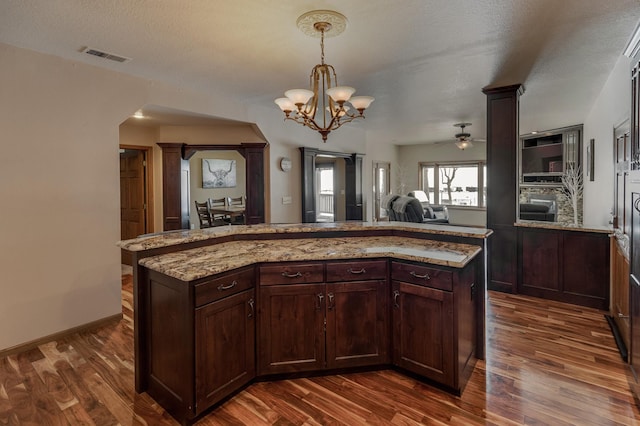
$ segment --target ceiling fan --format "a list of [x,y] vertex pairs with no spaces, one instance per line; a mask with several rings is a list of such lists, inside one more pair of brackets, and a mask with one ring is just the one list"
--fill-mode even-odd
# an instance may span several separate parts
[[485,140],[471,138],[471,134],[465,131],[465,127],[471,126],[473,124],[469,123],[461,122],[463,123],[458,123],[454,124],[454,127],[460,127],[460,132],[455,135],[456,140],[455,144],[459,149],[464,150],[473,146],[472,141],[476,141],[480,142]]

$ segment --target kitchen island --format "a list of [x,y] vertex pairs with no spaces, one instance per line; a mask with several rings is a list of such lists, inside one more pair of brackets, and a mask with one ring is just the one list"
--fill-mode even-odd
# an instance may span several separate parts
[[347,223],[228,226],[195,231],[175,231],[119,242],[119,246],[132,252],[134,263],[134,291],[136,391],[146,391],[183,424],[192,423],[212,407],[254,379],[392,366],[418,375],[455,393],[461,392],[478,359],[484,359],[484,328],[486,240],[492,232],[487,229],[392,222],[376,223]]

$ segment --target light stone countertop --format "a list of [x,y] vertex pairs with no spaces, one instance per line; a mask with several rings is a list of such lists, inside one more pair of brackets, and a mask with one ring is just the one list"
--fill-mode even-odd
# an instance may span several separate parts
[[372,230],[396,230],[423,234],[444,235],[484,239],[494,232],[485,228],[481,228],[434,224],[429,224],[402,222],[355,222],[314,223],[292,224],[266,224],[222,226],[197,230],[183,230],[171,231],[155,234],[144,235],[134,239],[117,242],[118,247],[131,251],[141,251],[187,243],[206,240],[235,235],[251,235],[317,232],[363,231]]
[[560,230],[564,230],[580,232],[609,233],[613,233],[612,227],[603,226],[595,227],[591,227],[577,226],[572,224],[560,223],[556,222],[534,221],[520,220],[513,225],[519,227],[536,228]]
[[321,260],[345,260],[365,258],[391,257],[396,259],[416,261],[438,265],[460,268],[465,266],[482,250],[480,246],[401,237],[377,236],[375,237],[354,237],[262,240],[229,242],[140,259],[139,264],[147,268],[184,281],[191,281],[221,273],[244,266],[262,262],[302,261]]

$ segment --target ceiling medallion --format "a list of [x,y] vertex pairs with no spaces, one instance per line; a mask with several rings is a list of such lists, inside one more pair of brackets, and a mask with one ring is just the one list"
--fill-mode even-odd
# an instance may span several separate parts
[[353,87],[338,85],[337,77],[334,67],[324,62],[324,38],[338,35],[346,29],[347,19],[343,15],[333,11],[323,10],[318,10],[305,13],[297,19],[297,26],[304,34],[321,39],[321,63],[313,68],[310,77],[310,89],[290,89],[285,92],[285,97],[276,99],[275,102],[285,114],[285,120],[292,120],[320,133],[325,143],[330,132],[357,118],[364,118],[364,111],[375,100],[371,96],[352,96],[355,91]]

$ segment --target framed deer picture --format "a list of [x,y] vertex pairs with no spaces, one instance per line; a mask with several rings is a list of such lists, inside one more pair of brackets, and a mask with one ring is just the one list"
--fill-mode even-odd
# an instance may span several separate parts
[[230,188],[236,186],[236,160],[218,159],[202,159],[202,172],[203,188]]

